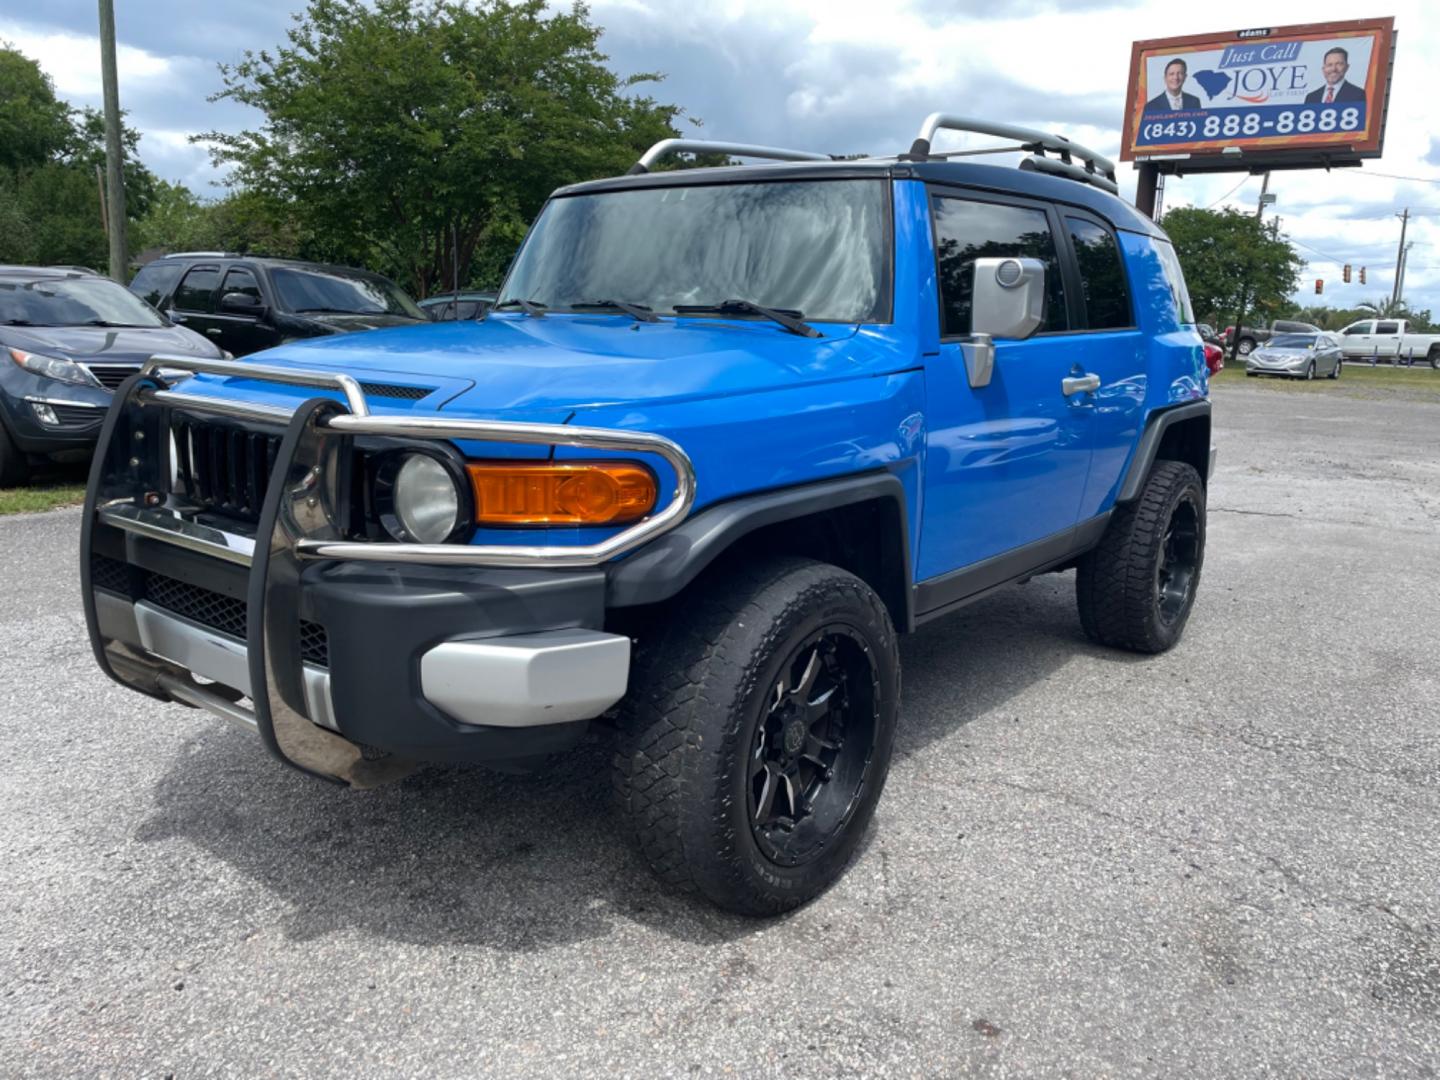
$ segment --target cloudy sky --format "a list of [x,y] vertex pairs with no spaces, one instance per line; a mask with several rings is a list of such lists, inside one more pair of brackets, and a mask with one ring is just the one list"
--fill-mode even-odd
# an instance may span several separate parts
[[[1313,278],[1326,279],[1324,302],[1337,307],[1390,296],[1402,208],[1412,208],[1411,251],[1404,292],[1412,305],[1440,313],[1440,113],[1429,67],[1440,54],[1440,23],[1429,0],[1409,0],[1361,10],[1352,2],[1258,3],[1253,0],[1209,0],[1205,4],[1102,0],[900,0],[877,4],[872,0],[593,0],[592,18],[607,30],[602,43],[619,72],[664,71],[667,81],[655,92],[700,118],[709,137],[835,152],[893,153],[907,148],[925,114],[941,109],[1059,131],[1117,158],[1131,41],[1137,39],[1366,16],[1395,15],[1398,41],[1384,157],[1359,169],[1275,173],[1270,184],[1285,228],[1310,262],[1299,302],[1314,303]],[[221,86],[216,65],[280,42],[301,0],[257,0],[238,6],[184,0],[116,0],[121,94],[149,167],[202,193],[215,193],[219,176],[189,134],[209,129],[236,130],[257,122],[248,109],[205,100]],[[0,0],[0,37],[41,62],[61,95],[76,104],[100,104],[95,0],[53,0],[27,5]],[[1165,204],[1254,208],[1261,180],[1226,174],[1170,181]],[[1369,267],[1367,287],[1340,283],[1342,262]],[[1122,190],[1133,195],[1134,171],[1121,166]]]

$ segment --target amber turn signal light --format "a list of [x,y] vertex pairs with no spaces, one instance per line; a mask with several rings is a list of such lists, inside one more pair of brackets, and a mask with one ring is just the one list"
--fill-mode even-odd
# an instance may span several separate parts
[[628,523],[643,517],[653,509],[657,496],[657,481],[646,466],[631,462],[584,462],[560,463],[479,462],[466,465],[474,493],[476,521],[480,524],[510,526],[539,525],[598,525]]

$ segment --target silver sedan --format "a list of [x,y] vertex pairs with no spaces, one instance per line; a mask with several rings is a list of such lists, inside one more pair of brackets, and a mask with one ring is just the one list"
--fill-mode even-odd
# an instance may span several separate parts
[[1344,362],[1338,337],[1330,333],[1309,334],[1278,334],[1263,346],[1252,351],[1247,358],[1246,376],[1270,375],[1314,379],[1320,374],[1332,379],[1339,378]]

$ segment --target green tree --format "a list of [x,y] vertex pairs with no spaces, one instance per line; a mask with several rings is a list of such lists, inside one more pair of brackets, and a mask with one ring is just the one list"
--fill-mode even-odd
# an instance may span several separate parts
[[287,210],[288,219],[304,221],[311,232],[303,240],[308,254],[370,265],[393,275],[419,297],[470,279],[478,270],[489,277],[511,252],[517,221],[529,221],[552,189],[570,182],[622,172],[654,141],[671,136],[680,110],[634,91],[659,77],[650,73],[623,78],[610,71],[599,48],[600,33],[582,3],[565,12],[548,12],[543,0],[424,0],[312,0],[283,46],[221,67],[225,88],[218,96],[252,106],[266,116],[259,130],[208,133],[217,163],[234,164],[231,183]]
[[10,170],[41,165],[57,157],[67,149],[72,139],[71,107],[55,98],[52,80],[41,71],[38,63],[0,41],[0,169]]
[[1218,326],[1234,321],[1244,306],[1247,322],[1270,318],[1292,307],[1289,297],[1298,287],[1305,261],[1275,226],[1264,226],[1251,215],[1228,209],[1218,211],[1194,208],[1177,208],[1164,215],[1163,225],[1176,247],[1195,310],[1213,316]]

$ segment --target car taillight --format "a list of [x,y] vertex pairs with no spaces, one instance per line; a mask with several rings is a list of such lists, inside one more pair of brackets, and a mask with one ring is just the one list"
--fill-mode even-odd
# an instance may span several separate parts
[[608,525],[635,521],[649,513],[655,505],[658,489],[654,474],[644,465],[632,462],[517,463],[491,461],[467,464],[475,498],[475,520],[482,525]]
[[1211,343],[1205,343],[1203,347],[1205,360],[1208,369],[1211,374],[1215,374],[1223,369],[1223,350]]

